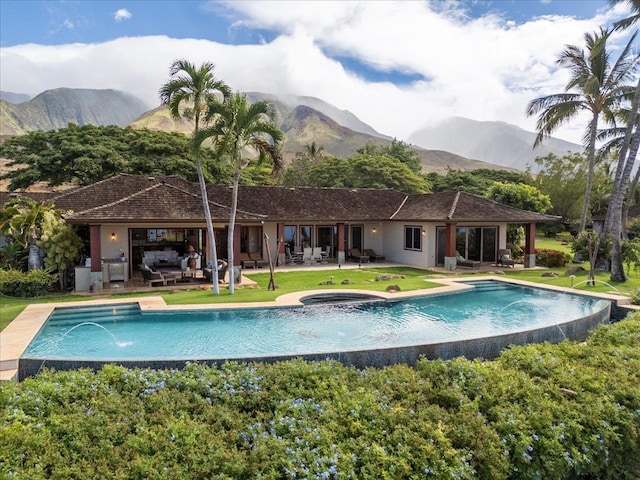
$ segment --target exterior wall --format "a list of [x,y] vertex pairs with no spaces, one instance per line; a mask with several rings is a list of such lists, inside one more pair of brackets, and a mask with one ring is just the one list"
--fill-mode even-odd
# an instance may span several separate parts
[[[124,251],[128,259],[129,255],[129,237],[128,233],[129,225],[103,225],[101,229],[100,241],[101,245],[101,254],[103,259],[115,259],[120,257],[121,251]],[[112,233],[115,233],[115,240],[112,240]],[[95,260],[100,261],[100,259]]]

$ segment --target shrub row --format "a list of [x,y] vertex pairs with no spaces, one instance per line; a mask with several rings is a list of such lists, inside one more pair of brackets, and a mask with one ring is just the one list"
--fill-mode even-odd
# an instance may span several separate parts
[[571,256],[561,251],[550,249],[536,249],[536,262],[539,266],[543,266],[549,268],[562,267],[571,261]]
[[29,298],[44,295],[51,292],[57,283],[58,276],[45,270],[36,269],[25,272],[14,269],[8,269],[6,270],[0,270],[0,293],[7,296]]
[[419,361],[415,367],[399,365],[381,369],[356,370],[332,361],[316,362],[291,361],[269,365],[226,363],[217,369],[189,363],[183,371],[130,370],[110,365],[95,373],[85,370],[69,372],[45,371],[36,378],[0,386],[0,478],[99,479],[103,478],[206,479],[431,479],[638,479],[640,470],[640,316],[598,329],[586,343],[543,344],[512,348],[495,361]]

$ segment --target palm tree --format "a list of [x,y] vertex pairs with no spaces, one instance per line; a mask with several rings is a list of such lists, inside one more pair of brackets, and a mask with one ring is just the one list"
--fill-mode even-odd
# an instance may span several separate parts
[[305,152],[307,156],[312,163],[315,163],[321,159],[323,155],[324,147],[315,145],[317,144],[313,140],[311,144],[306,143],[305,148]]
[[7,203],[0,211],[0,234],[10,238],[12,242],[16,243],[22,250],[28,250],[28,270],[42,268],[42,255],[37,243],[41,234],[41,227],[46,213],[53,210],[53,205],[49,203],[38,202],[27,197],[21,197]]
[[159,92],[161,102],[167,105],[172,116],[176,119],[184,117],[190,119],[194,122],[193,142],[193,149],[208,233],[210,253],[209,257],[212,261],[212,274],[213,293],[217,295],[219,291],[216,244],[203,171],[200,156],[200,148],[203,140],[198,140],[201,121],[205,121],[209,106],[219,103],[220,94],[225,100],[231,93],[229,87],[223,82],[216,79],[213,73],[214,67],[213,63],[205,62],[199,67],[185,60],[176,60],[170,67],[170,80],[162,86]]
[[584,136],[587,152],[588,170],[584,201],[580,222],[580,231],[584,230],[590,201],[593,179],[596,154],[596,142],[598,131],[598,121],[602,115],[613,119],[615,111],[631,97],[634,88],[623,84],[632,74],[635,57],[631,55],[631,41],[625,48],[614,65],[610,65],[610,55],[606,48],[606,43],[612,32],[602,28],[598,34],[585,34],[587,53],[576,46],[567,46],[558,59],[556,63],[571,70],[571,77],[565,89],[565,93],[555,94],[535,99],[528,104],[526,112],[529,116],[539,114],[537,125],[538,134],[534,143],[534,147],[539,145],[544,139],[560,126],[568,122],[584,111],[591,113],[591,119]]
[[[638,183],[638,173],[631,183],[631,188],[625,205],[624,197],[628,190],[628,185],[635,162],[640,142],[640,125],[638,112],[640,104],[640,80],[639,78],[635,91],[631,108],[627,115],[626,126],[620,147],[618,165],[604,227],[604,231],[612,234],[611,281],[627,281],[622,257],[621,240],[626,214],[633,198],[633,193]],[[626,29],[640,21],[640,0],[609,0],[613,4],[623,1],[631,7],[632,15],[614,24],[616,30]],[[637,32],[632,35],[632,40],[636,38]]]
[[[207,121],[213,120],[211,126],[201,131],[199,135],[202,142],[206,137],[214,140],[214,148],[219,157],[228,159],[231,163],[233,168],[232,201],[228,232],[228,259],[230,267],[234,266],[233,250],[235,221],[237,210],[239,177],[242,170],[257,157],[260,162],[268,160],[272,162],[275,170],[279,170],[282,165],[282,159],[279,152],[279,148],[284,136],[282,132],[274,123],[274,110],[268,102],[260,101],[249,105],[246,95],[237,93],[222,103],[214,102],[208,106]],[[234,294],[234,278],[233,270],[230,274],[229,289],[230,294]]]

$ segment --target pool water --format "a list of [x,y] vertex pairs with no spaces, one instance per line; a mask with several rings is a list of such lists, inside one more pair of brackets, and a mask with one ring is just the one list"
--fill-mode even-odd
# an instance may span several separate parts
[[426,344],[487,337],[559,324],[587,316],[607,306],[607,300],[490,281],[475,282],[473,289],[454,294],[416,297],[400,301],[374,301],[329,305],[325,304],[291,308],[190,310],[142,312],[136,304],[111,305],[103,307],[73,307],[57,308],[28,347],[22,358],[121,360],[134,359],[213,359],[352,351]]

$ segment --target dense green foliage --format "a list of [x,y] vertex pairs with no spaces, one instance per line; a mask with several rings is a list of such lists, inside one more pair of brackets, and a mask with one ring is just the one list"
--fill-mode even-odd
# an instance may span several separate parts
[[296,361],[273,364],[222,364],[218,370],[190,363],[183,371],[130,370],[110,365],[95,374],[85,370],[59,373],[45,371],[36,378],[0,385],[0,475],[4,478],[129,478],[188,479],[196,478],[331,479],[564,479],[592,478],[626,480],[640,476],[640,319],[629,319],[597,330],[585,344],[537,345],[513,348],[494,361],[421,361],[414,367],[399,365],[381,369],[356,370],[331,361],[309,363]]
[[368,144],[361,148],[357,149],[356,153],[372,156],[377,156],[386,155],[395,158],[408,167],[412,171],[417,174],[421,173],[422,167],[421,160],[417,153],[409,147],[409,145],[394,138],[389,146],[379,146]]
[[532,184],[532,179],[530,174],[522,172],[514,172],[506,170],[480,169],[469,171],[454,170],[449,168],[444,176],[433,171],[425,176],[432,183],[432,192],[453,191],[462,191],[480,196],[484,196],[486,192],[495,182],[499,182],[521,184]]
[[[180,133],[168,133],[159,131],[137,130],[127,127],[86,125],[81,127],[71,124],[66,128],[48,132],[35,131],[23,136],[12,137],[0,146],[0,156],[10,159],[10,165],[18,167],[3,176],[11,181],[9,188],[13,190],[26,188],[40,181],[47,182],[51,187],[69,183],[87,185],[120,173],[132,173],[146,175],[176,175],[191,181],[197,180],[192,158],[189,138]],[[208,182],[230,183],[230,173],[214,161],[213,151],[205,148],[201,151],[204,165]]]
[[390,155],[384,155],[359,153],[345,159],[330,157],[323,158],[309,167],[307,178],[303,184],[308,186],[331,187],[394,189],[409,194],[425,193],[429,191],[429,184],[424,177],[415,173],[405,164]]
[[539,189],[531,185],[502,182],[496,182],[485,192],[485,197],[503,204],[524,210],[545,213],[551,208],[551,203],[549,197],[541,192]]
[[[6,243],[0,249],[0,267],[22,271],[31,268],[40,268],[42,263],[40,256],[44,253],[44,265],[49,271],[57,274],[62,289],[66,288],[67,272],[72,269],[79,257],[82,244],[76,232],[64,219],[61,211],[53,208],[53,204],[34,201],[26,197],[19,197],[8,202],[0,210],[0,234],[5,237]],[[28,266],[29,249],[38,259],[32,259],[32,263]],[[31,292],[28,296],[35,295]]]
[[548,213],[561,216],[565,219],[575,219],[579,218],[583,200],[587,174],[586,161],[583,154],[568,154],[562,157],[550,154],[545,157],[539,157],[535,162],[542,168],[536,177],[535,185],[551,199],[552,207]]
[[58,280],[58,275],[53,274],[48,271],[40,269],[36,269],[25,272],[18,270],[9,268],[7,269],[0,269],[0,294],[12,297],[30,298],[45,295],[53,290],[55,285]]

